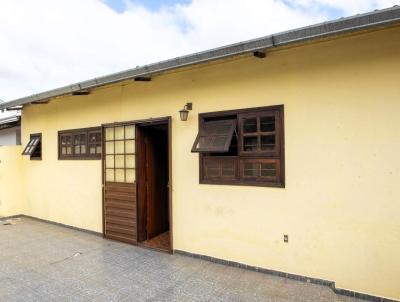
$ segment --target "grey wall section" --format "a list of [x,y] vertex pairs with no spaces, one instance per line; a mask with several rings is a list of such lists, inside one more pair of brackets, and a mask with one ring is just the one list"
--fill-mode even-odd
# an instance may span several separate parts
[[0,130],[0,146],[20,145],[21,143],[21,130],[20,126],[16,127],[10,128]]

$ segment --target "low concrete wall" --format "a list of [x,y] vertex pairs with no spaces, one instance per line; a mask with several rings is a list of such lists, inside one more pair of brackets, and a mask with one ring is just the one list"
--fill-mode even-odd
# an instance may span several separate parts
[[0,149],[0,217],[16,215],[24,213],[24,200],[25,190],[22,163],[22,146],[1,146]]

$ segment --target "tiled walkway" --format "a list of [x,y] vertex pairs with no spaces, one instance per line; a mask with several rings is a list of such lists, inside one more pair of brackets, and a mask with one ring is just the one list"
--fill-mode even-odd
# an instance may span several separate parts
[[329,288],[230,267],[179,255],[171,255],[106,240],[98,236],[21,217],[14,225],[0,225],[0,301],[59,301],[182,301],[272,301],[276,302],[287,301],[330,301],[355,302],[361,300],[335,295]]

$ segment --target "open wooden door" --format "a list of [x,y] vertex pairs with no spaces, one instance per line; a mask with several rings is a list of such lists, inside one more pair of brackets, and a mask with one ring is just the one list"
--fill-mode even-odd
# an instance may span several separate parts
[[138,233],[139,235],[138,242],[145,246],[166,251],[171,251],[170,236],[170,208],[169,185],[169,127],[168,120],[164,122],[138,125],[137,130],[138,180]]
[[136,189],[135,150],[135,124],[118,124],[116,125],[108,125],[103,127],[103,201],[103,213],[103,228],[104,236],[107,238],[133,244],[137,244],[137,214],[136,210],[137,206]]

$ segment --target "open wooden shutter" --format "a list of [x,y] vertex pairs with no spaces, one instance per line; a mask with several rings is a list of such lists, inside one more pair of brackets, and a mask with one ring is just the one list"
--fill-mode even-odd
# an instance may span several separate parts
[[22,154],[23,155],[32,155],[36,149],[39,145],[40,141],[40,136],[32,136],[29,141]]
[[236,128],[236,120],[221,120],[219,121],[212,121],[204,122],[200,125],[200,129],[193,146],[191,152],[222,152],[228,152],[231,141]]

